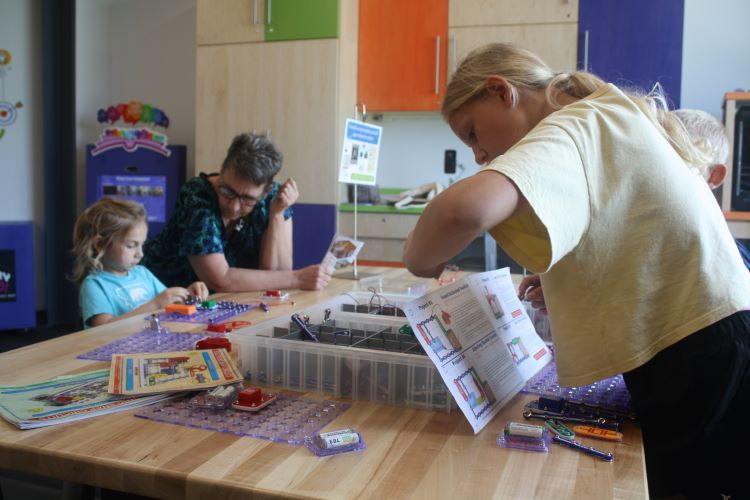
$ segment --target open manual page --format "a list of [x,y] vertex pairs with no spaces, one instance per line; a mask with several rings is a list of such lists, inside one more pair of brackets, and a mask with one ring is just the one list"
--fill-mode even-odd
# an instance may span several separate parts
[[417,338],[438,369],[445,383],[470,423],[475,433],[479,432],[513,396],[520,392],[526,382],[552,359],[552,354],[536,332],[517,296],[508,268],[470,275],[406,304],[405,312]]
[[95,371],[65,376],[26,385],[0,387],[0,416],[12,424],[22,429],[28,429],[58,424],[130,409],[143,406],[175,396],[177,394],[159,394],[142,397],[124,396],[117,396],[108,393],[109,368]]

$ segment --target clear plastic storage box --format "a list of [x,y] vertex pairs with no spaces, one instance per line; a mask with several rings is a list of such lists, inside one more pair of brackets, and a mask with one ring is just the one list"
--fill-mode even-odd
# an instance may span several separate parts
[[251,382],[269,386],[302,391],[311,391],[359,400],[369,400],[415,408],[450,411],[454,402],[437,369],[421,348],[399,307],[408,300],[363,292],[343,295],[309,309],[295,312],[303,318],[307,315],[309,328],[320,341],[314,342],[288,317],[284,316],[235,331],[228,335],[238,351],[239,369]]

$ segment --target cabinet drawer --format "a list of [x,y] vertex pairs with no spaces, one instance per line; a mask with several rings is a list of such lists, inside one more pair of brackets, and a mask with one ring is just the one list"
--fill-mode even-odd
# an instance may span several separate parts
[[449,26],[471,26],[556,23],[577,21],[579,5],[578,0],[451,0],[449,4]]
[[197,0],[197,45],[249,42],[262,42],[264,38],[264,0]]
[[[405,239],[409,233],[415,226],[419,216],[415,214],[392,214],[370,213],[357,213],[357,237],[367,238],[365,237],[392,239]],[[354,236],[354,222],[353,213],[339,213],[339,227],[340,232],[349,236]]]
[[490,26],[467,28],[449,28],[449,35],[451,42],[449,49],[449,74],[452,75],[458,63],[472,50],[492,42],[509,42],[532,51],[544,60],[555,71],[573,71],[576,66],[577,23],[568,23],[506,26]]

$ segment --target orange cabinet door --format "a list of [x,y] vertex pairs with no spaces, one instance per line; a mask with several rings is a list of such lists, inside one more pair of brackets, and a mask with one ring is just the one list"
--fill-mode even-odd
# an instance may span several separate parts
[[360,0],[358,72],[358,102],[364,104],[368,111],[433,111],[439,109],[445,91],[448,13],[448,0]]

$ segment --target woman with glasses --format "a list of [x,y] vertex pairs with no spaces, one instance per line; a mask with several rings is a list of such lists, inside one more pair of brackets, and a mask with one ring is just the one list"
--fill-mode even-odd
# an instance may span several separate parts
[[175,210],[163,231],[144,245],[144,264],[169,287],[199,280],[205,282],[212,292],[250,291],[277,288],[323,289],[329,281],[332,270],[315,265],[296,270],[292,269],[292,206],[298,198],[297,184],[290,177],[281,185],[273,179],[282,166],[282,155],[267,137],[251,134],[241,134],[233,139],[219,173],[202,174],[184,183]]

